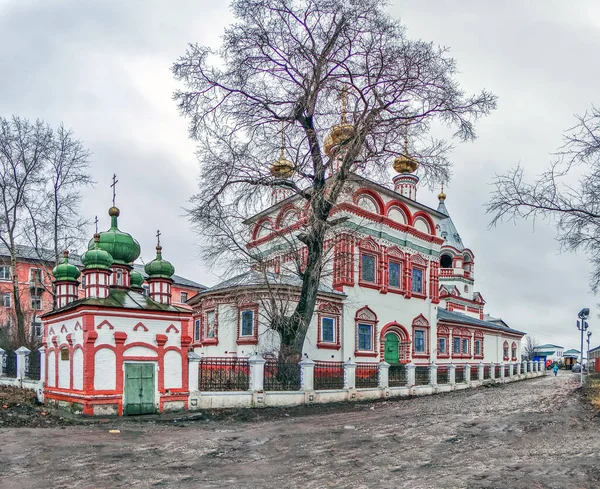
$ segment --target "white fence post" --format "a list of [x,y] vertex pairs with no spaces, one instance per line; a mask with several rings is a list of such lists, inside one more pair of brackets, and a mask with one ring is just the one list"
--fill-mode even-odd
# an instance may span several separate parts
[[378,364],[378,388],[385,388],[389,387],[389,372],[390,364],[384,361],[383,361]]
[[471,365],[467,363],[463,365],[464,371],[464,380],[466,383],[470,383],[471,379]]
[[451,385],[455,385],[456,383],[456,370],[457,366],[453,364],[450,364],[448,368],[449,368],[449,384]]
[[[199,363],[202,357],[198,354],[192,351],[188,351],[188,389],[190,392],[199,391]],[[45,351],[43,355],[45,357]],[[45,365],[45,361],[43,364]]]
[[478,370],[478,379],[479,381],[483,381],[484,377],[484,366],[483,362],[484,361],[480,362]]
[[490,362],[490,379],[494,380],[495,378],[495,366],[494,362]]
[[356,386],[356,368],[357,364],[350,359],[344,363],[344,389],[354,389]]
[[21,380],[26,377],[26,364],[27,360],[26,356],[30,353],[30,350],[23,346],[16,350],[17,358],[17,374],[16,379]]
[[416,370],[416,366],[412,361],[406,365],[407,379],[407,386],[409,387],[413,387],[416,383],[415,374],[416,376],[415,368]]
[[1,347],[0,350],[0,376],[4,375],[3,374],[3,367],[5,352]]
[[249,390],[257,392],[262,392],[264,389],[264,368],[266,361],[263,357],[258,354],[255,354],[248,359],[250,370],[249,386]]
[[429,383],[433,386],[437,386],[437,372],[438,366],[434,363],[436,362],[432,362],[429,367]]
[[506,363],[502,362],[500,364],[500,378],[503,382],[504,381],[505,375],[505,364]]
[[538,368],[538,370],[543,376],[546,372],[545,365],[543,361],[540,360],[539,363]]
[[310,359],[306,358],[299,362],[301,373],[301,391],[314,391],[314,376],[315,362]]
[[520,373],[520,366],[521,366],[520,362],[515,362],[514,365],[514,375],[517,377],[519,377]]
[[533,360],[531,360],[527,363],[529,363],[528,370],[529,373],[533,373]]
[[511,361],[509,364],[509,376],[512,380],[512,378],[514,374],[514,365]]
[[45,384],[46,380],[46,348],[43,346],[38,349],[40,356],[40,381]]
[[523,360],[522,365],[522,374],[525,374],[526,376],[528,363],[526,360]]

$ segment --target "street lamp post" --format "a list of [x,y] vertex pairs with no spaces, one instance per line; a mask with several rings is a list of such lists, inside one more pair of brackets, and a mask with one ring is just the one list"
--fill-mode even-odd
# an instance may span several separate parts
[[577,323],[577,328],[581,331],[580,368],[580,385],[583,385],[583,351],[584,333],[588,327],[586,320],[589,316],[589,308],[583,308],[578,314],[579,321]]
[[589,331],[587,333],[587,370],[589,375],[590,369],[590,340],[593,332]]

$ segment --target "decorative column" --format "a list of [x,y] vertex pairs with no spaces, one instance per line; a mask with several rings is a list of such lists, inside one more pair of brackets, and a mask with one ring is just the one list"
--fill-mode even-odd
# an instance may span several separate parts
[[490,362],[490,379],[493,380],[495,379],[495,366],[494,362]]
[[478,370],[478,380],[482,382],[484,378],[484,366],[483,362],[480,362]]
[[456,383],[456,365],[452,364],[450,364],[449,367],[449,381],[450,385],[455,385]]
[[314,391],[314,374],[315,362],[312,360],[307,358],[299,362],[300,367],[301,371],[301,391]]
[[384,361],[383,361],[378,364],[378,387],[385,388],[389,387],[389,372],[390,364]]
[[470,383],[471,379],[471,365],[467,363],[468,364],[464,364],[464,379],[466,383]]
[[348,361],[344,363],[344,389],[355,389],[356,369],[356,363],[349,359]]
[[512,380],[512,378],[514,374],[514,365],[511,361],[509,364],[509,376]]
[[501,381],[504,381],[505,375],[505,365],[503,361],[500,365],[500,377]]
[[199,363],[202,357],[196,353],[191,350],[188,354],[188,389],[190,393],[199,390]]
[[260,392],[264,391],[264,368],[266,361],[262,356],[257,354],[250,357],[248,361],[250,369],[249,388],[251,391]]
[[520,364],[519,362],[515,362],[514,365],[514,374],[517,378],[520,374]]
[[26,375],[26,367],[27,357],[30,352],[30,350],[23,346],[16,350],[17,358],[17,374],[16,378],[21,381]]
[[531,360],[527,363],[529,363],[528,370],[529,373],[533,373],[533,363],[535,363]]
[[0,376],[4,375],[3,374],[3,368],[5,352],[1,347],[0,350]]
[[407,381],[407,386],[409,387],[413,387],[416,383],[415,374],[416,376],[416,366],[412,361],[406,365]]
[[438,366],[434,363],[436,362],[432,362],[429,367],[429,374],[430,382],[429,382],[433,387],[437,386],[437,372]]
[[523,360],[522,365],[522,373],[525,374],[527,373],[528,362],[525,360]]

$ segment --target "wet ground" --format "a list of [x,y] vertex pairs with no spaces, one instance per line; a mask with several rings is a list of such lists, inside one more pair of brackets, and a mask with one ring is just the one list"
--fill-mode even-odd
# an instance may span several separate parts
[[573,374],[565,373],[557,377],[551,376],[494,387],[487,387],[413,399],[286,410],[250,411],[243,421],[240,415],[181,420],[145,421],[132,420],[51,428],[0,428],[0,488],[190,488],[215,487],[324,488],[533,488],[600,488],[600,420],[577,389],[579,383]]

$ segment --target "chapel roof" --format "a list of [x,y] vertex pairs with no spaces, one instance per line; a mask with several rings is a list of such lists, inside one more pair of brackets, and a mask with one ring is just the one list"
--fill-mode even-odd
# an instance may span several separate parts
[[568,356],[579,355],[580,353],[580,351],[575,349],[568,349],[570,350],[564,351],[563,356]]
[[544,345],[540,345],[534,348],[534,350],[539,350],[544,349],[542,350],[553,349],[563,349],[564,347],[552,344],[542,344]]
[[154,301],[150,297],[134,291],[130,289],[110,288],[109,295],[105,298],[99,298],[95,297],[83,298],[72,302],[61,308],[52,311],[41,316],[42,318],[76,308],[80,306],[90,306],[102,308],[117,308],[135,310],[141,310],[162,312],[185,313],[190,313],[190,308],[164,304]]
[[495,322],[484,321],[459,312],[449,311],[443,308],[438,308],[438,320],[478,326],[514,334],[525,335],[526,333],[502,325]]
[[440,236],[445,239],[443,246],[450,246],[461,252],[465,250],[465,247],[459,234],[453,222],[445,205],[445,193],[444,198],[440,198],[437,211],[445,215],[447,217],[439,222],[440,230]]

